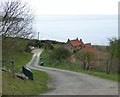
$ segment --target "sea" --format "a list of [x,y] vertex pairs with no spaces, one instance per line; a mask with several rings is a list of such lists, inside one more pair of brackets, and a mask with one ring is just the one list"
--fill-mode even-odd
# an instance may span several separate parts
[[118,37],[118,15],[37,15],[35,16],[34,27],[34,33],[35,31],[34,37],[35,39],[44,40],[53,40],[61,42],[67,42],[68,39],[70,39],[70,40],[78,38],[78,39],[82,39],[84,43],[90,43],[93,45],[109,45],[109,39],[113,38]]

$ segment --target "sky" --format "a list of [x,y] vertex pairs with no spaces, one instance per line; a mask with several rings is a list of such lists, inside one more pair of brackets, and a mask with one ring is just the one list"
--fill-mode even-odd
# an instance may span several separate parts
[[[36,39],[37,37],[37,33],[40,32],[40,38],[43,39],[47,39],[61,41],[65,41],[69,38],[72,39],[77,38],[75,37],[81,38],[86,42],[92,42],[93,44],[106,45],[108,44],[108,38],[115,37],[119,36],[118,35],[118,25],[116,15],[117,17],[118,11],[118,4],[119,0],[22,0],[24,1],[28,1],[30,4],[33,10],[33,12],[35,16],[35,22]],[[85,15],[84,21],[81,21],[81,18],[82,20]],[[99,18],[95,17],[98,16]],[[91,18],[88,17],[90,16]]]
[[27,0],[31,5],[34,10],[35,14],[40,15],[48,15],[53,14],[51,15],[56,15],[65,14],[63,15],[70,14],[76,14],[74,15],[83,14],[117,14],[118,12],[118,4],[119,0]]

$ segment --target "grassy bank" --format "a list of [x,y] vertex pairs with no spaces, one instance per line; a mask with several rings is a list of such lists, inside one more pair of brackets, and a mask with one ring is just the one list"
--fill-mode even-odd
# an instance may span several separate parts
[[3,90],[3,95],[35,95],[45,92],[47,90],[47,86],[46,83],[47,85],[48,75],[45,73],[40,71],[32,70],[34,75],[34,81],[30,80],[23,80],[19,78],[15,78],[11,77],[11,75],[9,73],[5,72],[3,74],[3,88],[2,86]]
[[[44,72],[36,70],[32,70],[34,78],[33,82],[32,80],[26,79],[24,80],[17,77],[15,79],[12,74],[13,73],[7,72],[2,72],[2,95],[36,95],[44,92],[48,90],[47,84],[48,78],[48,74]],[[21,44],[15,48],[13,49],[8,47],[8,45],[2,45],[4,46],[3,53],[2,51],[3,55],[3,57],[2,55],[4,62],[2,66],[2,67],[6,67],[6,69],[10,69],[12,72],[13,68],[13,65],[11,64],[11,60],[14,60],[15,64],[15,70],[17,73],[21,73],[22,69],[22,66],[25,66],[31,59],[33,55],[34,54],[25,51],[24,48],[25,50],[27,43],[25,42],[29,40],[18,39],[20,40],[18,41],[22,43]],[[5,41],[5,42],[7,41],[8,44],[8,40]]]
[[[15,77],[17,78],[12,77],[12,74],[11,74],[7,72],[3,72],[2,75],[3,76],[2,79],[2,90],[3,88],[2,93],[4,95],[36,95],[44,92],[47,91],[48,87],[47,86],[48,74],[47,74],[44,72],[39,71],[35,70],[32,70],[34,78],[34,81],[26,79],[27,80],[22,80],[22,79]],[[16,63],[16,71],[19,72],[20,72],[22,66],[26,65],[31,59],[32,58],[32,54],[28,53],[26,53],[22,54],[18,53],[13,54],[15,55]]]
[[5,61],[2,66],[7,68],[8,69],[12,69],[13,67],[11,63],[11,60],[14,60],[15,68],[16,68],[16,72],[19,72],[22,66],[26,65],[31,59],[33,54],[32,53],[22,52],[24,53],[16,52],[12,52],[14,51],[10,52],[7,52],[3,53],[3,61],[5,58]]
[[53,64],[52,65],[49,61],[49,55],[47,51],[43,51],[41,55],[44,61],[45,61],[45,65],[44,66],[48,67],[61,69],[65,70],[69,70],[77,72],[85,73],[88,74],[98,77],[111,80],[116,81],[118,81],[118,75],[116,74],[107,74],[104,72],[99,72],[95,71],[85,70],[82,69],[82,65],[74,64],[70,63],[66,61],[62,61],[61,63]]
[[[46,91],[47,91],[48,87],[47,89],[48,74],[45,73],[40,71],[34,70],[32,70],[34,78],[34,81],[28,80],[29,79],[23,80],[22,79],[15,77],[17,78],[12,77],[12,74],[8,72],[3,72],[2,77],[3,75],[2,80],[2,90],[3,88],[2,93],[4,95],[34,95],[42,93]],[[21,54],[19,53],[15,53],[14,56],[16,60],[16,72],[20,72],[22,66],[26,65],[31,59],[32,58],[32,54],[28,53]]]

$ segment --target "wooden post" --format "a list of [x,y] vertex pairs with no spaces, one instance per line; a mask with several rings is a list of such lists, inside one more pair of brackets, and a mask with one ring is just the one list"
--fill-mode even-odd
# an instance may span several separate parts
[[16,61],[12,60],[11,61],[13,68],[12,73],[13,71],[13,76],[15,79],[15,62]]

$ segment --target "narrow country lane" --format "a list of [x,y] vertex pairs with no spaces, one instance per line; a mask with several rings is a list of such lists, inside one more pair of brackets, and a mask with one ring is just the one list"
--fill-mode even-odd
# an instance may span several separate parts
[[36,49],[38,50],[33,51],[34,55],[32,59],[32,60],[26,65],[30,68],[39,70],[47,72],[50,76],[49,82],[48,86],[52,89],[46,93],[42,94],[43,95],[118,95],[118,83],[116,82],[104,79],[95,77],[93,76],[81,73],[74,72],[65,70],[56,69],[44,67],[38,65],[39,59],[39,57],[42,51],[41,49]]

